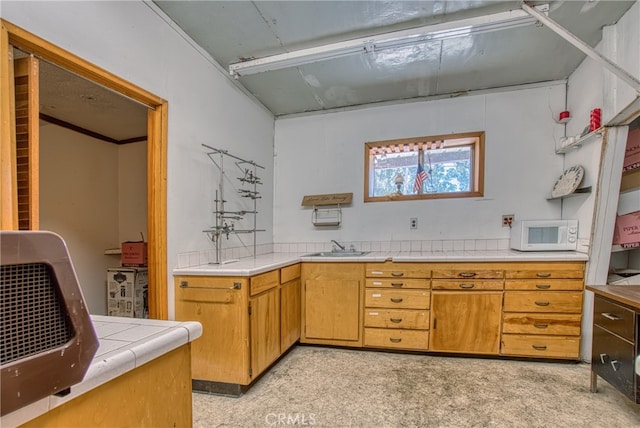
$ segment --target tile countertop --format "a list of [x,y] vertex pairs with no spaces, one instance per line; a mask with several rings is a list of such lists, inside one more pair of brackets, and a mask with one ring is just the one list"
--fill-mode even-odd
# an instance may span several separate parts
[[93,324],[99,339],[99,348],[82,382],[71,386],[71,393],[64,397],[50,396],[37,401],[4,416],[0,419],[0,426],[5,427],[18,426],[43,414],[71,400],[136,368],[200,337],[202,333],[202,325],[198,322],[184,322],[116,317],[92,315]]
[[369,252],[361,256],[325,257],[309,256],[304,253],[271,253],[237,260],[218,265],[214,264],[208,264],[183,268],[177,268],[173,270],[173,275],[218,276],[251,276],[301,262],[383,262],[389,260],[397,262],[476,262],[483,261],[490,262],[513,261],[587,261],[588,257],[586,253],[568,251],[550,252],[521,252],[513,250],[497,250],[493,251],[444,251],[422,252]]

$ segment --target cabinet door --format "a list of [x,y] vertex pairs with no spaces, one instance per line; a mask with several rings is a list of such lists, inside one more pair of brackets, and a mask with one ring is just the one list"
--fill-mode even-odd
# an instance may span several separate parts
[[250,315],[250,325],[251,359],[252,377],[256,377],[280,356],[280,300],[279,289],[275,288],[250,299],[251,310]]
[[286,283],[281,286],[281,343],[280,348],[282,354],[300,338],[301,308],[301,283],[299,278]]
[[[175,319],[181,321],[199,321],[203,327],[202,336],[191,344],[192,364],[192,379],[241,384],[249,384],[249,361],[247,300],[245,290],[246,280],[222,278],[196,277],[176,277],[176,288]],[[234,288],[234,284],[240,284],[240,288]]]
[[487,354],[498,354],[500,342],[500,328],[502,292],[457,292],[433,291],[432,296],[430,346],[431,351],[456,352]]
[[360,337],[359,315],[361,311],[360,298],[360,281],[343,279],[336,280],[324,279],[307,279],[305,283],[305,338],[318,339],[353,341],[358,341]]

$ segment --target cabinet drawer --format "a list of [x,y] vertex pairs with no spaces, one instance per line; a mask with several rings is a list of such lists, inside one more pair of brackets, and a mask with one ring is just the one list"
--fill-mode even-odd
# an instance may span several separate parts
[[584,273],[583,269],[557,269],[552,267],[550,268],[546,266],[540,266],[540,269],[510,270],[506,272],[506,278],[511,279],[527,278],[536,279],[580,279],[584,278]]
[[635,372],[634,367],[635,354],[633,344],[628,342],[596,325],[593,329],[592,362],[592,370],[635,402],[637,399],[636,394],[637,392],[634,383]]
[[500,270],[493,270],[483,269],[482,266],[478,266],[470,265],[471,266],[466,266],[460,269],[443,269],[433,270],[432,274],[432,278],[459,279],[459,280],[480,279],[497,279],[504,278],[504,271]]
[[627,308],[596,295],[594,302],[594,324],[599,326],[628,340],[634,341],[635,312]]
[[581,331],[581,314],[572,314],[568,315],[562,314],[540,314],[532,313],[528,314],[516,313],[504,313],[502,333],[525,334],[560,335],[572,335],[579,336]]
[[413,289],[430,289],[430,279],[403,279],[405,278],[394,279],[382,278],[378,279],[370,278],[366,278],[366,287],[374,288],[378,288]]
[[459,290],[463,291],[480,290],[478,291],[487,290],[503,290],[503,280],[476,280],[472,279],[464,280],[451,280],[435,279],[431,281],[433,290]]
[[367,277],[406,278],[430,278],[431,272],[429,268],[424,264],[420,263],[400,263],[386,262],[384,263],[367,263],[365,268]]
[[420,310],[404,310],[382,309],[375,309],[367,308],[365,310],[364,323],[365,327],[392,328],[428,330],[429,326],[429,312]]
[[582,292],[563,292],[511,291],[507,291],[504,295],[504,312],[545,312],[568,313],[581,313],[582,303]]
[[579,356],[580,342],[580,338],[575,336],[557,336],[535,335],[522,335],[502,334],[501,355],[523,356],[557,358],[566,358],[577,359]]
[[250,282],[250,295],[253,296],[267,290],[279,285],[279,270],[275,270],[251,277]]
[[300,264],[296,264],[290,266],[284,267],[280,269],[280,280],[282,284],[283,284],[292,280],[300,277],[301,273],[301,268]]
[[578,291],[583,290],[583,280],[579,279],[567,279],[563,280],[559,279],[553,279],[549,280],[541,279],[509,279],[505,281],[505,290],[529,290],[533,291],[538,290],[542,291],[546,290],[551,291],[567,290],[569,291],[573,290]]
[[429,331],[413,330],[389,329],[364,328],[364,345],[367,347],[376,347],[415,350],[427,350],[429,341]]
[[421,309],[429,309],[430,303],[430,291],[408,290],[367,289],[365,293],[365,307],[384,308]]

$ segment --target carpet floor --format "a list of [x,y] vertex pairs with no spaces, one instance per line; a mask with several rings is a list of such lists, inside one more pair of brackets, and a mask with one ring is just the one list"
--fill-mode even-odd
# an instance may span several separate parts
[[308,346],[296,346],[251,387],[248,392],[239,398],[193,393],[193,427],[364,427],[601,427],[605,428],[640,427],[640,406],[633,403],[599,377],[597,394],[589,392],[590,370],[588,364],[539,362],[451,357],[379,352]]

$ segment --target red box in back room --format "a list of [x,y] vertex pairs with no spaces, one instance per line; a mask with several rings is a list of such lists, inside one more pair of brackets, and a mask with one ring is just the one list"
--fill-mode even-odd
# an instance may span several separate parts
[[129,267],[146,267],[148,263],[147,248],[147,242],[141,242],[143,241],[136,242],[129,241],[121,243],[122,249],[121,262],[122,266]]

